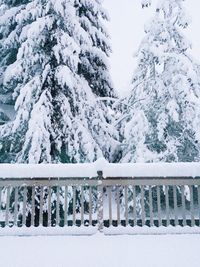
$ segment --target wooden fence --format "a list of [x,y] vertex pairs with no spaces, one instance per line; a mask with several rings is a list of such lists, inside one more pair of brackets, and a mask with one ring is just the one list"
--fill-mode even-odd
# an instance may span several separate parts
[[61,227],[66,226],[97,226],[100,231],[111,226],[129,226],[133,227],[138,226],[154,226],[158,227],[163,226],[200,226],[200,177],[133,177],[106,177],[104,180],[102,171],[98,171],[97,176],[92,178],[71,177],[54,178],[0,178],[0,228],[11,227],[34,226],[53,227],[57,226]]

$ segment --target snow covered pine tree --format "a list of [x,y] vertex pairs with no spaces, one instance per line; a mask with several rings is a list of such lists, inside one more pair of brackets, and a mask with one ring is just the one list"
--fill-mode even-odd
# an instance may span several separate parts
[[[123,137],[122,155],[121,162],[187,162],[200,161],[200,92],[199,67],[188,53],[191,46],[183,34],[181,30],[187,27],[189,23],[183,4],[184,0],[160,0],[158,4],[154,18],[146,25],[145,30],[146,35],[141,43],[137,54],[138,62],[138,66],[133,78],[132,89],[130,96],[122,100],[123,115],[119,120],[118,126]],[[137,213],[140,219],[141,211],[141,192],[139,187],[136,188],[137,194]],[[145,208],[148,215],[149,210],[149,194],[148,186],[145,190]],[[157,197],[156,188],[152,188],[153,204],[156,212],[157,202]],[[173,188],[170,187],[168,192],[171,206],[173,206]],[[163,207],[165,206],[165,188],[160,188]],[[129,189],[129,198],[132,204],[132,191]],[[179,188],[177,188],[178,202],[180,201]],[[148,2],[145,5],[143,1],[143,7],[148,6]]]
[[[117,134],[110,122],[106,102],[98,100],[102,97],[111,97],[115,96],[109,76],[107,66],[107,56],[109,48],[106,42],[107,36],[100,21],[101,17],[105,18],[99,1],[85,1],[85,18],[82,18],[81,7],[79,9],[79,16],[77,16],[77,5],[72,1],[53,0],[49,1],[42,1],[32,0],[18,16],[18,23],[31,17],[33,21],[24,27],[19,38],[21,42],[16,61],[7,68],[4,74],[4,84],[16,84],[15,93],[18,97],[15,104],[17,114],[15,121],[1,128],[2,139],[10,144],[9,151],[13,156],[12,161],[17,162],[37,163],[60,162],[91,162],[104,155],[108,160],[112,160],[111,154],[111,148],[117,144]],[[87,25],[87,14],[96,24],[92,23]],[[100,78],[97,83],[97,74]],[[86,12],[86,8],[91,11]]]
[[200,157],[200,92],[199,67],[187,52],[191,45],[182,33],[180,28],[185,28],[190,24],[183,6],[183,0],[162,0],[157,7],[155,16],[145,28],[146,37],[142,40],[137,56],[138,60],[138,66],[133,78],[131,95],[122,101],[124,112],[120,125],[124,136],[124,143],[125,147],[123,153],[122,162],[155,162],[159,161],[170,162],[184,162],[199,161]]

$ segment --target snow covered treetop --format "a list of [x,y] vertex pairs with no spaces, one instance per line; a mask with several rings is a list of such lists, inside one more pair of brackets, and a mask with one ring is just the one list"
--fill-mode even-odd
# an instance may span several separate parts
[[181,27],[186,28],[190,23],[190,18],[186,14],[185,9],[183,5],[183,2],[185,2],[185,0],[159,0],[157,6],[157,12],[162,12],[165,19],[169,18],[171,20],[173,16],[174,19],[173,24],[178,26]]
[[[157,2],[157,6],[156,11],[160,13],[162,12],[164,16],[165,19],[168,18],[174,17],[174,26],[175,24],[184,28],[186,28],[190,22],[190,20],[188,16],[186,16],[186,14],[185,10],[183,6],[183,2],[185,2],[185,0],[158,0]],[[151,5],[152,1],[153,0],[141,0],[142,8],[148,7]]]

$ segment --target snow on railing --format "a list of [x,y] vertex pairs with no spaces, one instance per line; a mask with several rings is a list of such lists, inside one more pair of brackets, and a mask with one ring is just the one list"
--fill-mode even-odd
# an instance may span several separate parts
[[52,177],[93,177],[97,176],[97,171],[101,170],[104,174],[104,178],[109,177],[175,177],[195,177],[200,176],[200,163],[122,163],[118,164],[114,163],[109,163],[104,159],[102,158],[93,163],[73,164],[0,164],[0,178],[34,178],[41,177],[39,178]]
[[179,226],[188,226],[192,227],[200,225],[200,164],[196,163],[177,163],[169,164],[165,163],[145,164],[110,164],[101,159],[94,163],[88,164],[61,164],[55,165],[49,164],[33,165],[19,164],[0,165],[0,234],[6,229],[15,229],[24,226],[28,230],[30,226],[34,227],[59,228],[72,226],[95,227],[100,231],[112,227],[128,227],[133,229],[137,226],[141,227],[145,226],[150,228],[154,226],[158,227]]

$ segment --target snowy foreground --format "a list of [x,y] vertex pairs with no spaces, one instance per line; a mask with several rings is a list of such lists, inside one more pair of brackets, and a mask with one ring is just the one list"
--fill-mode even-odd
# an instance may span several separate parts
[[72,267],[149,267],[199,267],[200,261],[200,255],[199,251],[200,235],[142,235],[106,236],[101,234],[97,234],[92,236],[54,236],[44,237],[0,237],[1,251],[0,267],[64,267],[68,266]]

